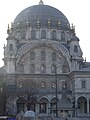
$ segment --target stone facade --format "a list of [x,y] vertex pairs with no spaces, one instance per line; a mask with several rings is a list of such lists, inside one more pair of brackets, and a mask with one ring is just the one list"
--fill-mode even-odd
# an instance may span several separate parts
[[[42,4],[38,4],[40,5],[34,6],[26,9],[16,17],[15,21],[12,23],[11,28],[9,26],[7,31],[8,35],[7,40],[7,44],[4,48],[4,67],[2,67],[0,71],[0,75],[6,83],[8,93],[6,101],[6,114],[10,115],[13,114],[15,115],[22,111],[24,112],[30,109],[34,110],[38,115],[50,115],[52,112],[51,107],[56,104],[56,96],[58,101],[60,101],[62,95],[61,92],[63,87],[72,92],[72,94],[68,94],[67,96],[70,100],[76,110],[74,115],[81,116],[89,116],[90,112],[90,63],[85,62],[82,56],[83,54],[79,44],[79,39],[75,33],[75,29],[73,25],[70,27],[69,23],[66,17],[59,11],[52,7]],[[34,14],[35,7],[41,12],[40,16],[37,18],[38,13]],[[31,17],[26,13],[29,8],[30,14],[33,15],[34,20],[33,25]],[[51,9],[50,13],[53,14],[49,17],[49,13],[46,13],[45,9]],[[54,11],[59,14],[57,19],[52,11]],[[24,11],[29,19],[25,18],[25,14]],[[43,10],[43,14],[46,14],[46,18],[42,13]],[[53,15],[55,17],[50,17]],[[39,9],[41,7],[41,11]],[[63,17],[63,22],[62,20]],[[44,21],[45,18],[45,23]],[[57,92],[56,90],[57,87]]]

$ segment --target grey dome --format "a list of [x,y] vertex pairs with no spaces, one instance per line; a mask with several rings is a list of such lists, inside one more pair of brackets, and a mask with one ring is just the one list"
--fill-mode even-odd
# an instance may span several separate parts
[[51,26],[52,28],[56,28],[58,26],[58,22],[60,19],[60,28],[65,29],[69,29],[69,24],[68,20],[62,12],[55,8],[47,5],[36,5],[29,7],[25,9],[17,15],[17,16],[14,21],[14,25],[15,27],[18,22],[18,24],[22,24],[24,25],[28,23],[31,27],[36,27],[38,19],[39,21],[40,27],[47,27],[48,25],[48,20],[52,21],[51,22]]

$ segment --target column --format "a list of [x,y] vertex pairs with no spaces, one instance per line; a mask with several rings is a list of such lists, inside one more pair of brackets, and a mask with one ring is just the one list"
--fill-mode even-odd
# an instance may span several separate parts
[[89,116],[89,99],[87,99],[87,112]]
[[48,114],[50,114],[50,101],[48,104]]
[[39,111],[39,104],[36,104],[36,112],[38,115]]
[[78,107],[77,100],[75,103],[75,110],[76,108],[75,113],[75,117],[77,117],[77,113]]

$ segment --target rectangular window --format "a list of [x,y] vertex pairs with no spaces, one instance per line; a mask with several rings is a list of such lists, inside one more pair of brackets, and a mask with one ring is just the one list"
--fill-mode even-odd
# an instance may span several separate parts
[[82,81],[81,84],[82,88],[86,88],[86,81]]

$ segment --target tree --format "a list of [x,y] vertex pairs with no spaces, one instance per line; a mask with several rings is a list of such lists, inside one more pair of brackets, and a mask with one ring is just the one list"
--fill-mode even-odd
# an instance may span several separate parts
[[[22,97],[22,96],[24,96],[26,100],[24,100],[23,101],[21,100],[21,102],[22,104],[26,104],[27,107],[27,110],[32,110],[35,111],[35,104],[37,102],[37,94],[38,94],[38,89],[37,89],[38,86],[37,83],[34,80],[31,80],[29,79],[29,80],[25,80],[25,81],[24,80],[20,83],[18,90],[20,90],[17,93],[19,98],[20,96]],[[20,100],[19,103],[20,103]],[[18,105],[19,106],[19,105]],[[18,107],[19,108],[19,107]],[[20,112],[20,111],[19,112]]]
[[6,85],[4,81],[2,80],[0,80],[0,115],[5,115],[6,113]]

